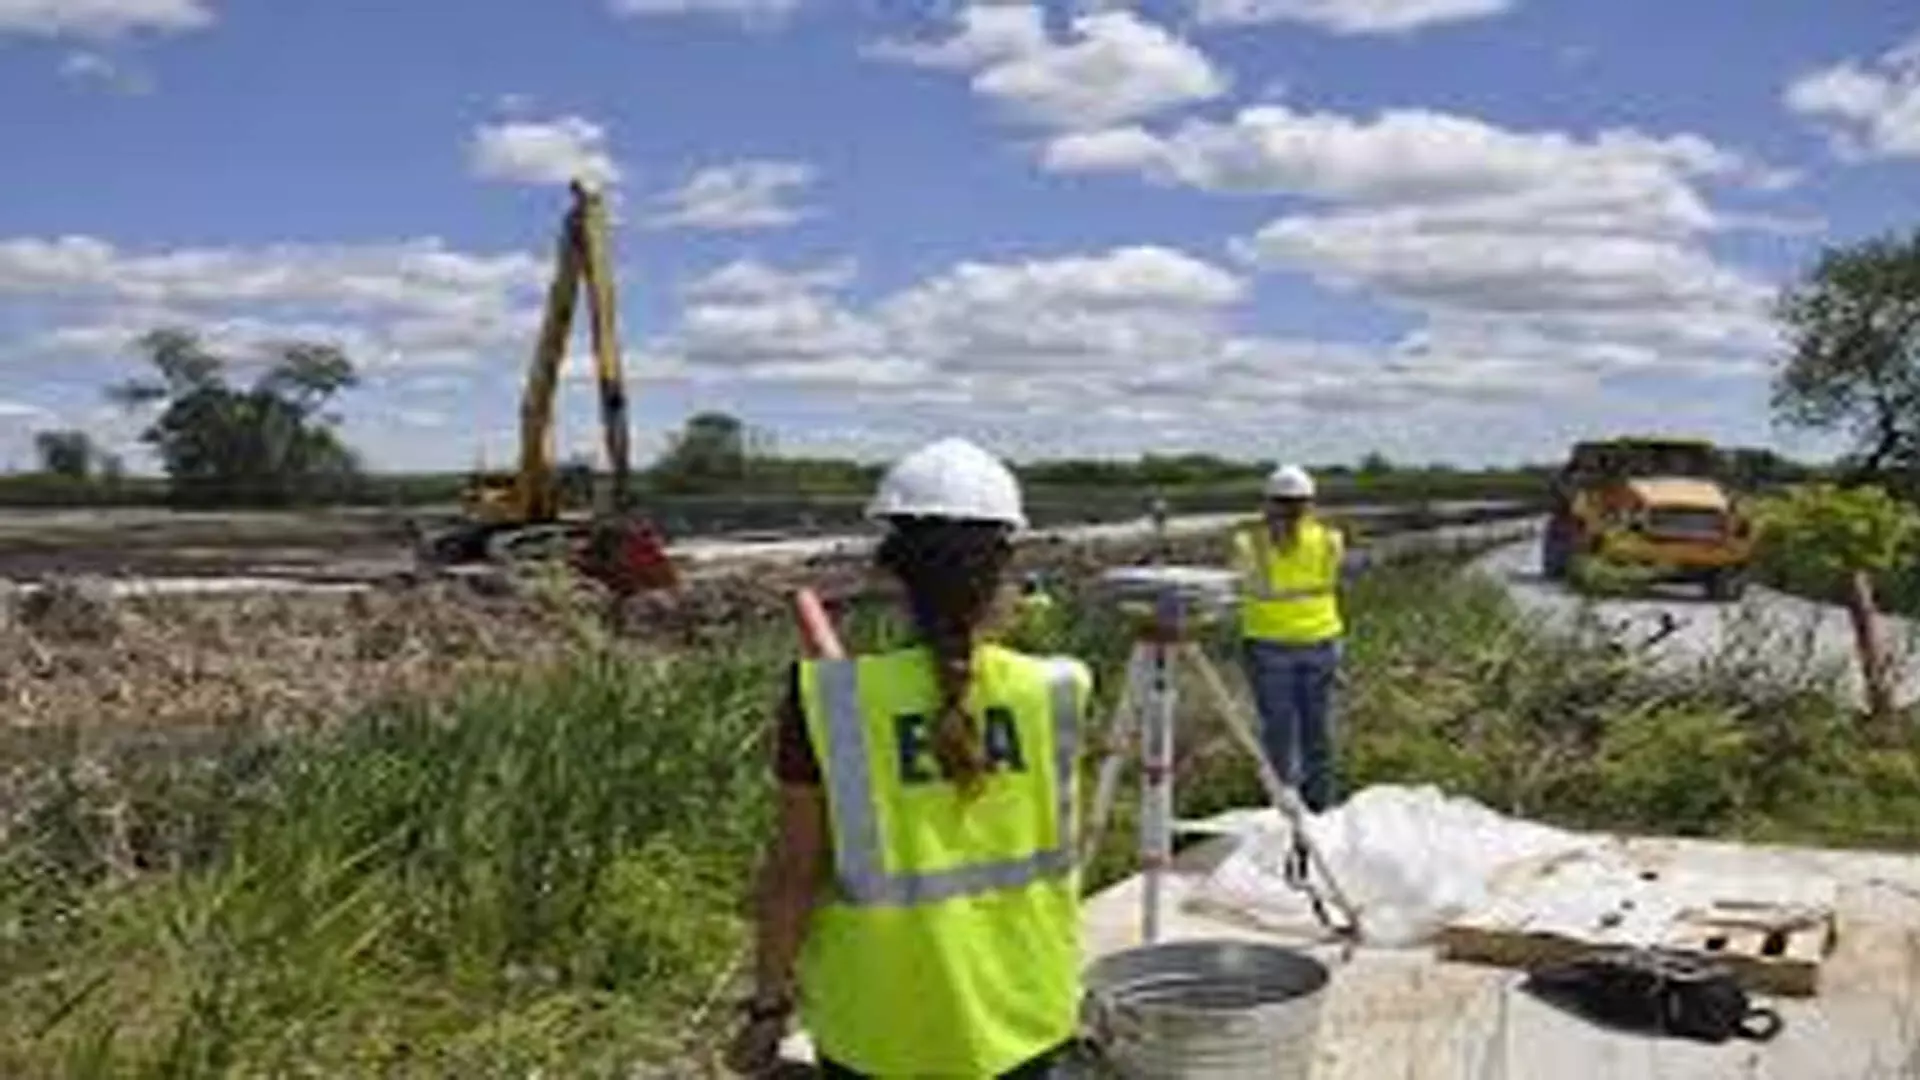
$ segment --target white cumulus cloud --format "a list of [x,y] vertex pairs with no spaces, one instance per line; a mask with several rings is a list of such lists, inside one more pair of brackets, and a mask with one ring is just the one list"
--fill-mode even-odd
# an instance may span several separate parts
[[123,353],[131,338],[158,325],[179,324],[200,330],[219,343],[239,348],[290,338],[323,338],[342,342],[363,365],[466,365],[502,346],[521,350],[534,332],[548,268],[544,260],[526,253],[483,254],[459,251],[433,239],[385,244],[194,248],[134,253],[95,237],[0,238],[0,309],[15,304],[21,317],[42,328],[15,351],[29,356],[111,356]]
[[1094,128],[1158,114],[1174,108],[1217,99],[1230,89],[1230,79],[1192,44],[1127,10],[1101,11],[1072,17],[1065,37],[1050,37],[1040,5],[973,4],[960,10],[952,34],[933,42],[884,41],[867,49],[870,56],[899,62],[971,72],[971,89],[1022,122],[1058,129]]
[[1920,33],[1871,62],[1849,60],[1803,74],[1791,82],[1783,96],[1789,110],[1821,126],[1841,155],[1851,158],[1920,158]]
[[563,185],[577,178],[599,186],[618,182],[623,172],[609,151],[607,132],[602,125],[579,116],[567,115],[545,120],[508,120],[480,125],[472,134],[468,147],[468,160],[473,173],[482,179],[532,185]]
[[1249,301],[1250,285],[1231,269],[1168,247],[1133,246],[1092,253],[1007,261],[963,261],[860,306],[846,300],[850,264],[785,270],[750,260],[724,265],[684,287],[681,324],[651,347],[697,382],[731,386],[765,384],[801,397],[859,411],[877,434],[941,427],[972,431],[1008,445],[1084,454],[1110,439],[1117,446],[1201,445],[1240,451],[1267,444],[1277,431],[1324,425],[1335,414],[1363,424],[1403,425],[1410,414],[1462,416],[1489,407],[1591,393],[1600,379],[1666,364],[1656,345],[1618,346],[1600,327],[1576,350],[1564,335],[1529,333],[1525,326],[1453,316],[1388,345],[1254,336],[1237,324]]
[[842,288],[852,281],[856,268],[852,260],[843,260],[823,266],[801,270],[783,270],[756,259],[749,258],[732,261],[682,285],[679,291],[684,300],[697,302],[704,301],[751,300]]
[[49,38],[107,39],[135,32],[180,33],[203,29],[215,23],[215,10],[209,0],[0,0],[0,33]]
[[0,421],[29,421],[42,419],[51,415],[44,407],[28,403],[0,399]]
[[1750,372],[1773,345],[1766,284],[1713,258],[1703,237],[1764,219],[1717,213],[1704,190],[1714,182],[1773,189],[1788,181],[1782,174],[1694,135],[1656,137],[1632,130],[1609,130],[1584,138],[1558,131],[1514,131],[1468,117],[1423,110],[1393,110],[1366,118],[1274,106],[1249,107],[1222,121],[1191,121],[1160,132],[1137,125],[1059,135],[1042,154],[1045,167],[1064,172],[1120,172],[1224,195],[1302,197],[1322,205],[1283,215],[1234,247],[1240,255],[1268,270],[1301,272],[1329,288],[1374,300],[1425,320],[1426,341],[1475,343],[1473,348],[1439,347],[1415,354],[1420,366],[1557,374],[1579,356],[1612,373],[1660,367]]
[[[715,408],[766,399],[897,448],[936,428],[963,430],[1017,453],[1088,453],[1195,447],[1239,453],[1376,445],[1394,454],[1417,431],[1452,422],[1474,433],[1518,404],[1562,399],[1597,408],[1595,391],[1614,375],[1717,370],[1701,362],[1748,343],[1738,314],[1703,320],[1719,297],[1711,264],[1674,264],[1669,292],[1642,296],[1643,277],[1614,271],[1659,258],[1631,251],[1565,271],[1586,290],[1578,305],[1513,271],[1489,303],[1478,288],[1497,267],[1473,267],[1469,282],[1404,271],[1428,256],[1399,240],[1269,230],[1262,258],[1296,258],[1394,295],[1425,312],[1424,324],[1383,345],[1317,326],[1291,337],[1250,332],[1252,282],[1237,268],[1167,246],[1137,245],[1041,257],[961,260],[884,291],[856,290],[858,268],[850,259],[787,267],[747,258],[719,265],[678,287],[679,314],[659,335],[630,340],[629,369],[653,386],[670,381]],[[0,240],[0,315],[27,332],[0,362],[25,365],[122,356],[131,337],[158,324],[188,325],[235,352],[292,337],[336,340],[375,377],[349,408],[356,439],[400,465],[420,442],[397,436],[409,408],[466,416],[452,398],[386,397],[383,385],[422,387],[444,374],[489,373],[509,400],[536,329],[547,266],[531,254],[460,252],[437,242],[132,251],[89,237]]]
[[1099,253],[1014,262],[965,261],[860,308],[846,303],[842,294],[852,277],[851,263],[787,271],[752,261],[732,262],[685,286],[682,324],[659,348],[685,358],[689,364],[752,379],[840,385],[855,395],[883,393],[890,399],[970,401],[988,381],[1011,388],[1003,378],[984,380],[985,373],[1018,372],[1028,390],[1038,392],[1064,378],[1085,378],[1087,394],[1101,394],[1104,381],[1145,364],[1191,363],[1191,350],[1219,332],[1221,313],[1244,297],[1244,285],[1233,273],[1171,249],[1142,246]]
[[1050,46],[1043,9],[1033,4],[1000,4],[976,2],[963,5],[953,16],[950,35],[936,41],[882,40],[864,50],[870,57],[927,67],[963,70],[977,68],[1045,50]]
[[1136,126],[1063,134],[1049,143],[1042,162],[1059,172],[1138,172],[1154,179],[1220,193],[1309,195],[1321,199],[1376,202],[1415,201],[1522,194],[1550,188],[1585,194],[1576,201],[1650,202],[1652,214],[1694,216],[1705,212],[1686,182],[1693,175],[1734,175],[1750,167],[1739,157],[1695,136],[1652,138],[1633,131],[1608,131],[1586,141],[1560,132],[1517,132],[1458,115],[1415,109],[1390,110],[1368,119],[1327,112],[1305,112],[1281,105],[1247,107],[1226,121],[1194,120],[1161,134]]
[[1191,0],[1196,20],[1204,25],[1243,25],[1285,22],[1304,24],[1334,33],[1351,35],[1402,33],[1436,25],[1482,19],[1504,13],[1517,6],[1518,0]]
[[630,17],[704,16],[729,18],[750,23],[770,23],[784,20],[800,9],[803,0],[610,0],[609,7],[615,15]]
[[153,88],[152,78],[128,63],[101,52],[89,50],[80,50],[68,54],[61,62],[59,74],[73,82],[97,86],[117,93],[133,96],[149,93]]
[[697,170],[677,189],[657,197],[650,223],[657,227],[674,227],[718,231],[733,231],[778,228],[795,224],[814,212],[793,201],[817,179],[814,167],[800,162],[772,160],[747,160]]

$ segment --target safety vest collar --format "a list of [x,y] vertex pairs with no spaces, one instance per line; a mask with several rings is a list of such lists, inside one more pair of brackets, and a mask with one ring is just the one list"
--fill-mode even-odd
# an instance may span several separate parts
[[1016,887],[1065,875],[1073,870],[1077,859],[1069,826],[1074,814],[1074,777],[1080,728],[1078,684],[1068,665],[1055,663],[1047,681],[1055,742],[1055,783],[1058,845],[1024,857],[976,863],[935,872],[891,873],[886,869],[870,765],[869,734],[861,706],[858,659],[816,661],[816,679],[826,741],[827,768],[823,770],[834,810],[831,814],[836,877],[843,901],[857,907],[911,907]]

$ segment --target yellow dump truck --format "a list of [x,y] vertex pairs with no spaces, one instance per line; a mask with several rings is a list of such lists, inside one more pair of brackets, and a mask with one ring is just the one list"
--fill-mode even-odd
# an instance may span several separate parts
[[1734,600],[1743,592],[1755,546],[1754,528],[1738,497],[1720,480],[1719,455],[1709,441],[1671,438],[1624,438],[1578,444],[1555,482],[1551,514],[1542,542],[1542,571],[1549,579],[1567,579],[1583,559],[1629,568],[1653,580],[1699,583],[1713,600]]

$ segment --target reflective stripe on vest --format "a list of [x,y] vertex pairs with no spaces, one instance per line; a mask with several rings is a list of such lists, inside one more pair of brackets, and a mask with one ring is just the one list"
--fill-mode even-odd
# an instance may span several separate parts
[[1248,598],[1242,605],[1242,631],[1244,636],[1288,643],[1313,643],[1339,636],[1344,629],[1339,613],[1337,597],[1344,546],[1338,533],[1312,518],[1302,522],[1296,544],[1286,552],[1276,551],[1264,527],[1257,526],[1239,539],[1248,565],[1245,569]]
[[827,741],[824,775],[831,803],[836,876],[844,901],[858,907],[917,906],[980,893],[1019,887],[1034,881],[1061,876],[1075,869],[1076,853],[1070,824],[1073,819],[1074,773],[1079,737],[1078,687],[1073,671],[1057,664],[1048,679],[1054,733],[1057,845],[1026,857],[978,863],[936,872],[889,873],[886,869],[870,767],[871,755],[858,686],[858,660],[816,661],[817,683]]

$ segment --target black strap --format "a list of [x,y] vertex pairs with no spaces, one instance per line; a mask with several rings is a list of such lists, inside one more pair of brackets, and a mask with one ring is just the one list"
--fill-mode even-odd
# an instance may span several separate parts
[[1736,1026],[1736,1031],[1743,1037],[1754,1041],[1763,1042],[1772,1040],[1782,1029],[1784,1024],[1782,1019],[1774,1009],[1763,1007],[1754,1007],[1748,1011]]

